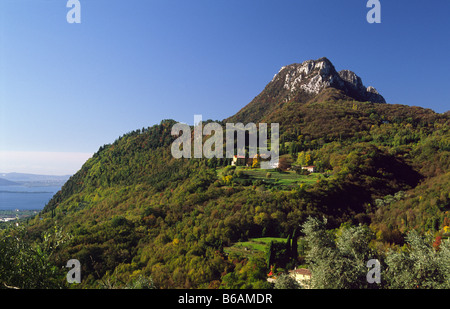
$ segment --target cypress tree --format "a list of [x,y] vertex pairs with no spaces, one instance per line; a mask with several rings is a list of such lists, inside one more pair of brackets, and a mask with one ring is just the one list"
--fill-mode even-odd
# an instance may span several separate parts
[[268,268],[270,268],[273,263],[274,256],[273,247],[273,242],[272,240],[269,244],[268,250],[267,253],[267,260]]
[[298,245],[297,241],[299,234],[299,230],[297,226],[294,230],[293,235],[291,250],[291,255],[294,260],[296,260],[298,255]]
[[286,250],[287,256],[291,256],[291,252],[292,248],[291,243],[291,234],[289,234],[286,242]]

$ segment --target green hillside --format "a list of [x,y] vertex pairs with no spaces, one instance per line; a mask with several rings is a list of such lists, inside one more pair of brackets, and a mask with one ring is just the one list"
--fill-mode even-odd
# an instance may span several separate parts
[[[450,116],[418,107],[342,100],[333,89],[325,89],[320,95],[306,102],[291,101],[271,108],[270,114],[245,114],[247,120],[280,123],[280,150],[282,166],[276,170],[264,170],[250,166],[230,167],[231,159],[175,159],[171,154],[173,120],[164,120],[160,124],[126,133],[111,144],[102,146],[62,188],[36,217],[21,222],[19,230],[13,227],[0,231],[4,259],[0,263],[0,282],[10,286],[26,287],[37,278],[45,286],[67,287],[62,268],[69,259],[78,259],[81,263],[83,279],[79,287],[94,288],[131,287],[146,282],[157,288],[272,288],[266,279],[271,266],[267,254],[245,255],[230,254],[231,248],[255,238],[269,238],[298,239],[300,226],[310,217],[327,218],[329,230],[342,231],[343,227],[363,225],[373,232],[371,248],[381,254],[390,248],[404,248],[407,233],[413,229],[423,235],[427,233],[434,239],[446,239],[450,228]],[[297,251],[279,247],[275,253],[286,269],[305,263],[305,257],[292,253]],[[51,265],[37,275],[33,270],[22,271],[30,259],[41,265]],[[15,235],[24,248],[18,253],[7,235]],[[316,171],[310,174],[301,170],[304,165],[315,165]],[[16,261],[17,256],[22,258],[22,265]],[[260,246],[257,251],[268,250]]]

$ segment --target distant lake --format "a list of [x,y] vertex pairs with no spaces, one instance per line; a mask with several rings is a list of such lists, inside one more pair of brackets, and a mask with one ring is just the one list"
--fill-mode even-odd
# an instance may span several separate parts
[[0,186],[0,210],[12,210],[16,209],[23,210],[27,209],[28,210],[33,209],[39,210],[43,209],[48,202],[53,196],[57,192],[62,188],[59,186],[43,186],[45,187],[34,186],[30,187],[26,186]]

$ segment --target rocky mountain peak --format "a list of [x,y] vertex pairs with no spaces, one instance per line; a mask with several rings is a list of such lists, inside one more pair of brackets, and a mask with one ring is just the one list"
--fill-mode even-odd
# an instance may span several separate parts
[[372,87],[365,87],[360,77],[353,72],[348,70],[344,70],[337,72],[331,61],[326,58],[321,58],[317,60],[308,60],[301,63],[297,63],[282,67],[278,73],[273,78],[271,83],[276,84],[282,83],[283,89],[288,91],[288,94],[284,101],[287,101],[297,96],[299,92],[303,92],[308,95],[318,95],[324,88],[332,87],[341,90],[347,95],[359,101],[368,101],[376,103],[386,103],[383,97]]
[[374,87],[370,86],[366,88],[363,84],[361,78],[351,71],[347,70],[343,70],[338,73],[340,77],[344,82],[345,87],[344,90],[349,94],[356,99],[364,101],[368,101],[376,103],[386,103],[385,99],[382,97]]
[[299,64],[293,64],[282,67],[278,74],[276,74],[272,80],[273,83],[278,79],[283,79],[283,88],[292,93],[299,91],[304,91],[310,94],[317,94],[324,88],[332,86],[337,82],[336,77],[337,74],[335,68],[329,60],[325,58],[323,58],[316,60],[309,60]]
[[253,100],[234,115],[226,119],[227,122],[255,122],[270,116],[270,115],[278,110],[282,109],[285,104],[289,102],[301,104],[310,102],[331,101],[352,101],[380,103],[386,103],[383,97],[372,87],[365,87],[360,77],[353,72],[348,70],[343,70],[338,73],[330,60],[324,57],[316,60],[308,60],[301,63],[296,63],[284,66],[280,70],[266,86],[263,91],[256,96]]

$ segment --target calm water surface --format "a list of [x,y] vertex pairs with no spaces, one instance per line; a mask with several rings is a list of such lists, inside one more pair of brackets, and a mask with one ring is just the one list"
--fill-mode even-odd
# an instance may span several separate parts
[[28,209],[39,210],[43,209],[46,204],[61,187],[59,186],[31,187],[21,186],[0,186],[0,210],[6,210],[17,209],[21,210]]

